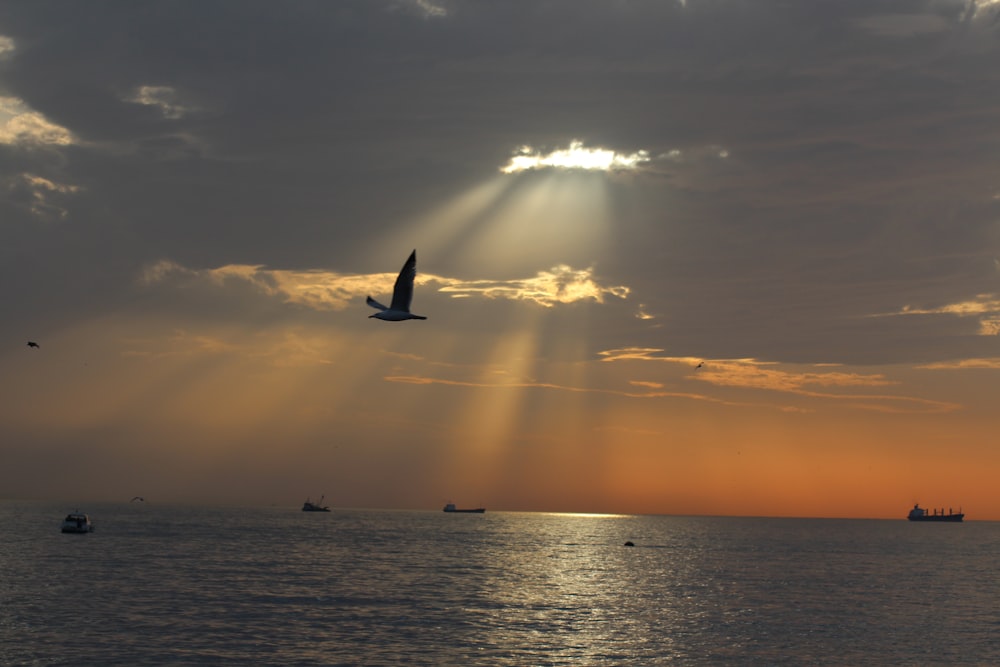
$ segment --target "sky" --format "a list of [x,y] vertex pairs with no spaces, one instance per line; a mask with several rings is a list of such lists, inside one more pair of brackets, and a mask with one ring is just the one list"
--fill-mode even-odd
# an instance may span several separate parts
[[[968,519],[1000,520],[997,392],[1000,372],[1000,2],[981,0],[539,0],[411,0],[130,2],[34,0],[0,4],[0,498],[208,504],[296,507],[309,495],[335,507],[438,509],[447,501],[508,511],[901,518],[912,505],[965,511]],[[388,301],[397,272],[415,248],[417,273],[412,309],[426,321],[373,320],[365,296]]]

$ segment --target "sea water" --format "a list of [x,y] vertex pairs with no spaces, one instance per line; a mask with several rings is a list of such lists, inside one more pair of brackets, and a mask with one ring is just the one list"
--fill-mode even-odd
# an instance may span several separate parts
[[[139,503],[82,507],[0,501],[0,665],[1000,665],[1000,523],[970,521],[960,524],[911,523],[904,520],[845,520],[573,515],[526,513],[447,514],[440,511],[370,511],[334,508],[330,513],[305,513],[296,508],[191,508]],[[62,515],[77,508],[90,514],[97,529],[86,536],[60,533]]]

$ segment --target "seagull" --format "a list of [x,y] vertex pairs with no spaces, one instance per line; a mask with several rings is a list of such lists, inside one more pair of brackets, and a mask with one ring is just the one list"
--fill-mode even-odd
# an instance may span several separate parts
[[136,496],[132,498],[130,502],[134,502],[137,501],[141,502],[145,502],[143,497],[137,496]]
[[27,346],[31,348],[40,348],[39,344],[33,341],[27,341]]
[[416,262],[415,249],[413,251],[400,271],[394,285],[391,307],[387,307],[376,301],[369,295],[365,301],[368,305],[381,311],[368,317],[389,321],[399,321],[411,319],[424,320],[428,318],[410,313],[410,306],[413,294],[413,288],[416,271]]

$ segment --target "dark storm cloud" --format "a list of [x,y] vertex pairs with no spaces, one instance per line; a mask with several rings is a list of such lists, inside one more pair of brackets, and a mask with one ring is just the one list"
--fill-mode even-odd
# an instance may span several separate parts
[[[978,336],[975,321],[938,316],[870,319],[868,315],[961,302],[997,290],[996,273],[1000,88],[995,7],[983,2],[579,2],[443,2],[9,2],[0,9],[0,92],[73,135],[72,145],[0,145],[2,296],[15,314],[52,320],[119,308],[152,295],[135,287],[143,268],[163,258],[197,271],[233,264],[361,272],[360,252],[381,243],[413,216],[491,177],[522,144],[557,148],[577,139],[629,153],[644,149],[657,158],[642,174],[611,184],[617,214],[613,238],[587,258],[553,256],[551,263],[596,263],[608,283],[631,288],[625,318],[642,307],[656,318],[626,334],[609,325],[608,346],[677,344],[676,354],[761,357],[819,361],[932,358],[988,349],[996,337]],[[891,355],[866,344],[874,335],[890,342]],[[501,276],[468,275],[467,280],[494,280]]]

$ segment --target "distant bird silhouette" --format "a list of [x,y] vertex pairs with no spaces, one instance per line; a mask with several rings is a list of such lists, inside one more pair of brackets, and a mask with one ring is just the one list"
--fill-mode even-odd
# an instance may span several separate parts
[[130,502],[134,502],[137,501],[141,502],[145,502],[143,497],[136,496],[132,498]]
[[27,341],[27,346],[31,348],[40,348],[39,344],[33,341]]
[[397,276],[394,286],[391,305],[387,307],[376,301],[369,295],[366,300],[366,304],[380,311],[368,317],[389,321],[399,321],[411,319],[425,320],[427,317],[411,314],[410,309],[416,272],[416,259],[414,249]]
[[696,367],[697,370],[697,368],[701,368],[704,366],[704,362],[699,362]]

